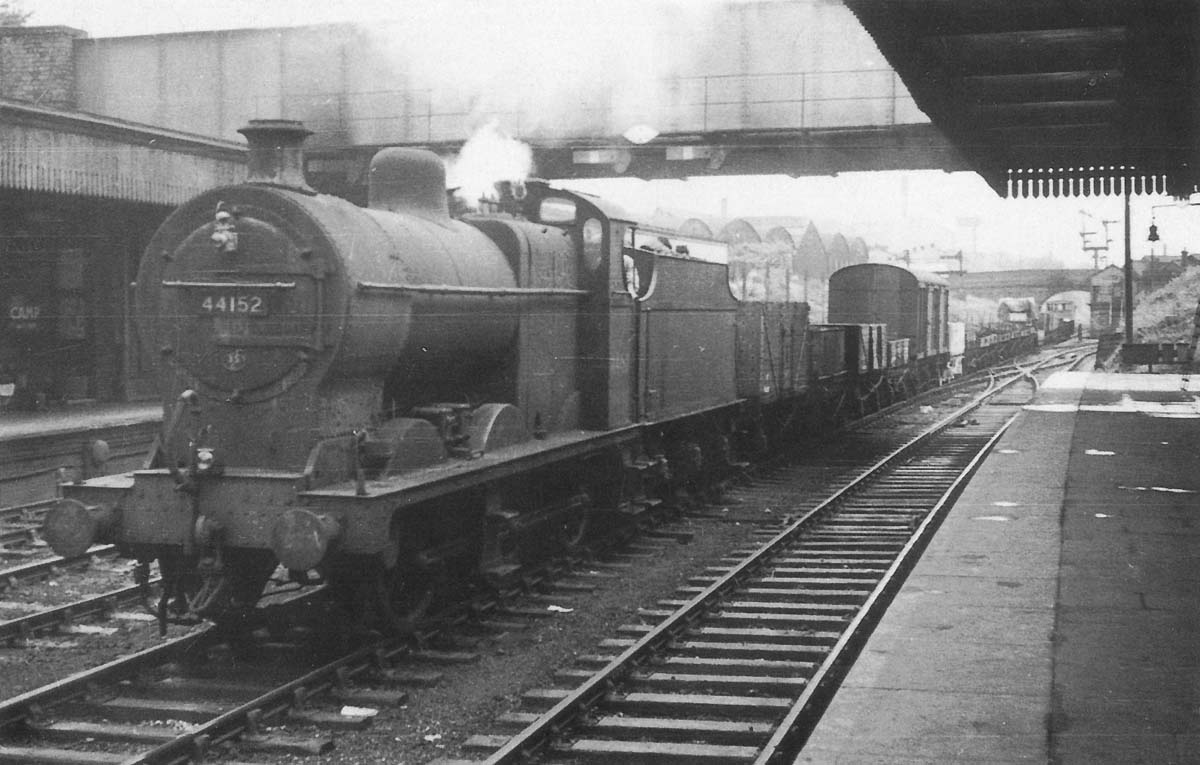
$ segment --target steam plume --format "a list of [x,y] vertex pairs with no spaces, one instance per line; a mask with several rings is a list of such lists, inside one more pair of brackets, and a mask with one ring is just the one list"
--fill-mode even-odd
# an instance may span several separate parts
[[493,119],[484,124],[464,144],[458,156],[447,164],[447,181],[449,186],[456,189],[456,195],[465,206],[475,208],[481,198],[494,198],[495,192],[494,185],[501,181],[523,181],[529,176],[532,169],[532,152],[529,146],[507,135],[500,129],[497,121]]

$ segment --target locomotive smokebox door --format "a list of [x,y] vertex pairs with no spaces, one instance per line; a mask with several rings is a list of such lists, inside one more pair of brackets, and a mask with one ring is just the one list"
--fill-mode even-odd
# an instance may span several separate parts
[[[179,246],[162,269],[161,282],[163,289],[159,334],[172,359],[205,386],[225,394],[260,391],[299,374],[320,340],[322,281],[311,269],[296,267],[304,262],[307,245],[292,238],[266,211],[244,210],[238,215],[236,252],[211,246],[217,223],[195,229]],[[233,273],[230,259],[237,260],[237,271]]]

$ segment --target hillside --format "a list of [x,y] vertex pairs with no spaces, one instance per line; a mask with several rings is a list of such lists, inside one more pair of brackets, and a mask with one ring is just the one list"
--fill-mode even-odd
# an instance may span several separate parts
[[1190,341],[1198,300],[1200,296],[1200,267],[1193,267],[1164,286],[1141,297],[1135,305],[1133,320],[1136,342],[1149,342]]

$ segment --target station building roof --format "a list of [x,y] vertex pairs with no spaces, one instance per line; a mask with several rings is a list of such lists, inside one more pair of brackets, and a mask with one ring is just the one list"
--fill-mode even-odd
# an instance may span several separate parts
[[174,206],[212,187],[239,182],[245,178],[245,145],[81,112],[44,107],[20,101],[0,99],[0,189],[36,191]]
[[1184,197],[1200,182],[1200,91],[1194,84],[1200,75],[1200,4],[1190,0],[906,0],[845,0],[901,77],[917,103],[999,195],[1013,197],[1049,197],[1164,192]]

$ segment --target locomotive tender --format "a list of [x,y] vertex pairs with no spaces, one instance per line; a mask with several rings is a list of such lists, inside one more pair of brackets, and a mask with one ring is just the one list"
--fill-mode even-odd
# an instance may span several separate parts
[[[372,160],[367,208],[312,191],[303,177],[301,124],[256,120],[242,130],[250,145],[250,178],[243,184],[214,189],[184,204],[165,221],[146,250],[136,285],[138,334],[157,357],[165,412],[164,429],[142,470],[66,484],[45,522],[44,537],[61,556],[79,555],[96,542],[111,542],[140,563],[141,577],[157,559],[164,580],[159,619],[236,616],[255,604],[279,564],[299,583],[325,582],[360,621],[399,631],[409,630],[446,587],[502,584],[524,562],[578,544],[594,517],[632,517],[731,470],[781,431],[813,424],[828,387],[897,365],[873,349],[871,366],[857,364],[845,338],[866,336],[882,349],[884,328],[829,327],[815,345],[803,302],[738,302],[730,292],[724,250],[714,242],[686,242],[669,232],[646,230],[608,202],[534,182],[526,185],[519,212],[450,218],[441,159],[429,152],[386,148]],[[946,337],[941,309],[929,321]]]

